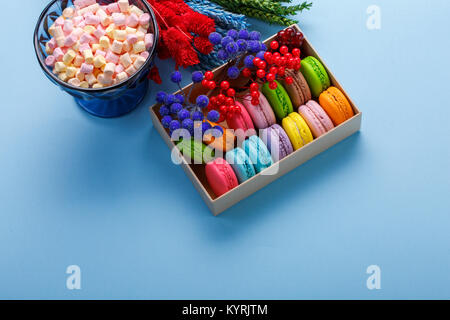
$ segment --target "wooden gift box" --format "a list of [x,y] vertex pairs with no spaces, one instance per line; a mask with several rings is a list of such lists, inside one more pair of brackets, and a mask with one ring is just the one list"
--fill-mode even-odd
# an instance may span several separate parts
[[[354,111],[355,116],[298,150],[283,159],[275,164],[277,170],[275,175],[272,167],[258,174],[222,196],[218,197],[212,191],[206,179],[204,165],[190,164],[183,157],[181,165],[187,175],[203,199],[214,215],[217,215],[270,183],[304,163],[315,156],[360,130],[361,124],[362,114],[336,79],[332,72],[320,57],[311,45],[306,36],[302,48],[302,56],[313,56],[320,60],[326,69],[328,73],[332,85],[340,89],[345,95],[349,101]],[[150,107],[151,118],[154,126],[171,150],[176,146],[170,137],[169,131],[162,126],[161,121],[161,117],[158,112],[159,104]],[[208,92],[198,84],[192,83],[181,90],[188,92],[194,84],[194,98],[199,94],[207,94]],[[221,79],[221,74],[227,70],[228,65],[224,65],[212,71],[215,73],[215,79]],[[276,35],[274,35],[265,41],[267,45],[274,39]],[[300,31],[302,30],[296,25],[293,26]],[[266,173],[270,170],[270,174]]]

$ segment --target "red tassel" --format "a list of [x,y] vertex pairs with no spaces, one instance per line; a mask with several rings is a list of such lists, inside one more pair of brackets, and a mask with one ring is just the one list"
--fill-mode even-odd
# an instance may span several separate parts
[[190,41],[182,32],[175,28],[171,27],[168,30],[164,31],[162,35],[163,40],[169,51],[174,58],[177,66],[188,67],[199,63],[199,59],[197,54],[192,46]]
[[160,76],[158,68],[155,66],[153,67],[152,67],[148,75],[148,79],[154,80],[153,81],[157,84],[161,84],[162,82],[162,80]]
[[206,55],[212,52],[214,47],[210,41],[207,38],[203,37],[195,37],[194,40],[194,45],[199,52]]

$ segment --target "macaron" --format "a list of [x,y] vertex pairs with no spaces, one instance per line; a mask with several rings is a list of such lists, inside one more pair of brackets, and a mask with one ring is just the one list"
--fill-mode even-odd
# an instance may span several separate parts
[[271,153],[272,157],[275,162],[282,159],[293,152],[294,150],[289,138],[283,128],[279,124],[275,124],[261,131],[260,136],[261,140],[265,143],[268,149]]
[[241,141],[250,136],[256,133],[254,125],[252,120],[249,114],[244,106],[237,100],[235,104],[240,110],[240,112],[235,112],[228,114],[226,121],[229,128],[234,130],[234,133]]
[[249,157],[255,169],[256,173],[258,173],[269,167],[273,164],[273,161],[270,153],[263,141],[257,136],[253,135],[242,144],[242,147]]
[[282,121],[282,126],[289,138],[295,151],[298,150],[307,144],[313,141],[313,137],[311,132],[305,120],[298,113],[294,112],[285,117]]
[[330,87],[320,95],[319,99],[319,103],[329,116],[334,124],[336,126],[344,122],[354,116],[354,112],[349,102],[345,96],[338,88],[334,87]]
[[206,164],[205,168],[205,172],[207,180],[211,188],[216,196],[219,197],[229,191],[238,186],[238,180],[231,166],[225,159],[221,158],[216,158],[216,159]]
[[239,183],[242,183],[254,176],[256,172],[253,166],[249,157],[244,150],[238,147],[234,149],[227,152],[225,156],[226,159],[233,169],[238,179]]
[[292,84],[287,84],[285,80],[282,80],[282,84],[286,90],[290,98],[294,108],[295,109],[304,104],[312,98],[311,91],[308,84],[306,80],[300,71],[295,71],[290,69],[286,69],[285,73],[286,77],[290,77],[294,80]]
[[332,121],[327,114],[319,104],[313,100],[310,100],[303,105],[299,107],[298,112],[303,118],[307,123],[314,137],[317,138],[334,128],[333,122]]
[[316,98],[325,90],[330,87],[331,83],[327,72],[322,64],[319,60],[312,56],[308,56],[302,60],[300,70],[307,82],[311,91],[313,97]]
[[269,88],[268,81],[262,87],[262,92],[266,97],[275,113],[276,117],[280,120],[286,117],[289,113],[293,112],[293,108],[292,103],[285,89],[279,82],[275,80],[277,84],[277,88],[273,90]]
[[204,164],[208,162],[213,160],[215,156],[214,150],[206,145],[200,141],[190,138],[192,139],[183,139],[177,143],[177,146],[180,151],[190,163],[197,164]]
[[263,129],[268,127],[276,123],[276,118],[271,106],[266,98],[260,91],[259,104],[255,106],[251,102],[251,97],[249,94],[244,96],[242,100],[242,103],[248,112],[251,117],[253,121],[254,126],[259,129]]

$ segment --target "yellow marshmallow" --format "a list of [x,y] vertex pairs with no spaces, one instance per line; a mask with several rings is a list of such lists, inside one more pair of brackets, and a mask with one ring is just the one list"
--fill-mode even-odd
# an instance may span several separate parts
[[72,85],[77,87],[80,86],[81,81],[79,79],[75,78],[71,78],[69,81],[68,79],[68,83]]
[[117,74],[116,78],[117,82],[121,82],[127,79],[128,77],[127,73],[126,72],[122,72],[118,74]]
[[127,34],[125,30],[114,30],[113,35],[115,40],[121,41],[125,41],[127,37]]
[[108,16],[106,17],[101,20],[101,24],[105,27],[107,27],[112,24],[113,20],[112,17]]
[[80,87],[83,88],[89,88],[89,83],[87,81],[83,81],[80,83]]
[[99,43],[102,48],[107,49],[110,47],[110,41],[108,37],[107,36],[103,36],[99,39]]
[[124,54],[120,57],[120,63],[121,63],[123,67],[128,68],[132,63],[133,62],[128,52]]
[[123,43],[123,46],[122,51],[124,52],[128,52],[131,50],[131,46],[128,42],[128,41],[125,40]]
[[61,37],[56,37],[55,39],[58,46],[59,47],[61,48],[64,47],[65,41],[65,37],[63,36],[59,36]]
[[88,25],[84,27],[83,30],[88,33],[91,34],[97,29],[95,27],[91,25]]
[[144,41],[145,35],[146,34],[140,31],[138,31],[137,30],[136,35],[139,41]]
[[74,67],[68,67],[66,71],[66,73],[67,77],[71,78],[75,77],[76,73],[77,73],[78,69]]
[[[111,46],[111,51],[117,54],[121,54],[123,46],[123,43],[116,40],[114,40]],[[145,45],[144,46],[145,48]]]
[[71,64],[72,62],[75,58],[77,54],[76,53],[74,50],[71,49],[67,51],[67,52],[63,57],[63,62],[67,65]]
[[107,27],[105,31],[109,38],[113,39],[114,38],[113,34],[116,28],[116,27],[113,22],[112,24],[111,24]]
[[93,52],[95,53],[98,49],[102,49],[101,48],[100,44],[96,43],[91,45],[92,52]]
[[53,38],[55,34],[55,28],[57,27],[53,24],[48,30],[49,33]]
[[145,63],[147,59],[141,56],[139,56],[135,61],[133,64],[134,66],[137,70],[142,67]]
[[62,73],[66,71],[67,70],[67,66],[62,62],[56,62],[54,68],[54,70],[58,73]]
[[132,65],[130,65],[125,71],[127,74],[131,76],[132,75],[137,72],[136,68]]
[[85,76],[83,72],[82,74],[79,70],[80,69],[77,69],[77,73],[76,73],[75,77],[82,82],[83,81],[85,80]]
[[103,85],[99,83],[96,83],[91,87],[95,89],[103,88]]
[[125,30],[127,34],[133,34],[137,32],[138,31],[134,28],[128,27],[127,26]]
[[84,60],[83,56],[79,55],[77,55],[74,60],[73,65],[76,67],[80,67],[84,61]]
[[106,64],[106,58],[101,55],[99,55],[94,58],[94,62],[93,63],[96,68],[100,68]]
[[92,64],[94,60],[93,54],[91,49],[88,49],[83,51],[83,55],[86,63],[88,64]]
[[78,40],[72,47],[73,50],[75,51],[79,51],[80,43]]
[[133,13],[134,13],[139,17],[143,14],[145,13],[140,9],[134,5],[131,5],[128,10],[130,14]]
[[95,75],[91,73],[92,74],[89,74],[85,75],[85,79],[88,83],[88,84],[92,86],[93,84],[97,83],[97,79]]
[[48,41],[45,46],[46,50],[46,52],[49,56],[50,55],[54,52],[53,51],[50,47]]
[[146,50],[145,44],[144,41],[139,41],[133,45],[133,52],[136,53],[140,53]]
[[70,7],[67,7],[67,8],[63,10],[63,17],[66,18],[72,18],[74,15],[74,9]]
[[59,74],[58,77],[61,81],[65,82],[69,79],[66,73],[64,72],[63,72]]

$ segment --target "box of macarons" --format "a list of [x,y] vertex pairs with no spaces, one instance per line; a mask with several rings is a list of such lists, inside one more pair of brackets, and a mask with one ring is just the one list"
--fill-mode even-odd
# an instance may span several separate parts
[[262,42],[258,31],[230,30],[226,36],[213,32],[208,37],[217,50],[217,55],[225,62],[222,66],[206,72],[192,71],[192,83],[181,89],[181,73],[175,70],[169,79],[180,87],[175,93],[158,92],[155,105],[150,108],[151,118],[155,127],[171,150],[173,162],[181,166],[213,214],[217,215],[337,143],[360,130],[362,114],[345,91],[297,25],[292,25]]

